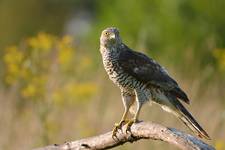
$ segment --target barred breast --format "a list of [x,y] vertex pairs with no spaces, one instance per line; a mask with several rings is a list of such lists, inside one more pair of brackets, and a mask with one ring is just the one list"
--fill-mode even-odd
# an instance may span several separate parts
[[144,84],[139,81],[138,81],[133,77],[122,70],[122,69],[119,65],[118,60],[119,56],[119,52],[117,51],[106,51],[102,54],[104,67],[106,71],[109,76],[110,79],[117,85],[121,88],[131,89],[142,88],[144,87]]

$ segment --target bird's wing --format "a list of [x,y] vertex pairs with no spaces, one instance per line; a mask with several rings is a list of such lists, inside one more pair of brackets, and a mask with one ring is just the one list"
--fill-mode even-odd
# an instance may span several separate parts
[[128,49],[130,48],[126,47],[124,48],[129,50],[123,50],[122,51],[119,56],[119,64],[125,72],[131,75],[138,80],[150,86],[154,86],[162,89],[162,90],[170,92],[170,93],[187,103],[189,103],[189,100],[187,96],[179,87],[176,81],[170,77],[165,69],[152,59],[141,53],[130,50]]

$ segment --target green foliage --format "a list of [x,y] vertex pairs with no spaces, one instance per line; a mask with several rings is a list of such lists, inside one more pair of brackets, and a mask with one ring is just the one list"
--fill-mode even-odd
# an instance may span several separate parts
[[[197,1],[193,0],[182,0],[184,1],[173,0],[169,1],[165,0],[156,1],[156,0],[145,1],[125,0],[124,1],[116,0],[112,3],[111,1],[103,1],[98,5],[97,14],[96,32],[94,32],[96,39],[102,29],[108,26],[117,26],[121,31],[122,36],[125,42],[132,47],[141,50],[149,52],[150,55],[159,60],[165,62],[165,64],[175,66],[186,74],[190,73],[190,70],[206,69],[209,65],[214,65],[213,58],[211,51],[218,47],[225,47],[225,42],[221,39],[225,39],[224,27],[225,25],[225,17],[221,11],[224,6],[225,8],[225,2],[221,0],[217,1],[201,0]],[[191,64],[196,64],[194,69]]]

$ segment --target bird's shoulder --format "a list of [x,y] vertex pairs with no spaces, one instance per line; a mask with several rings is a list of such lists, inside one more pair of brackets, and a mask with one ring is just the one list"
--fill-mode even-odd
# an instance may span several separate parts
[[175,86],[177,85],[176,81],[171,78],[165,68],[163,67],[153,59],[142,53],[135,51],[131,50],[128,46],[124,45],[124,47],[119,56],[119,63],[120,65],[125,71],[133,76],[139,80],[143,81],[144,82],[149,82],[149,83],[157,85],[158,84],[167,84],[167,86],[172,85],[170,86]]
[[120,64],[124,67],[132,67],[130,68],[131,70],[133,66],[133,71],[138,73],[139,71],[140,73],[144,71],[144,72],[148,71],[161,72],[163,74],[168,74],[167,70],[158,63],[155,60],[140,52],[135,51],[131,50],[128,46],[124,45],[122,50],[119,56],[119,60]]

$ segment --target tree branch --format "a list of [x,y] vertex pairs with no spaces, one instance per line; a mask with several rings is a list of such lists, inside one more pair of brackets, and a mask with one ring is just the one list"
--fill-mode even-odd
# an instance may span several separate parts
[[99,150],[112,148],[123,144],[127,142],[131,142],[137,141],[141,139],[146,139],[159,140],[164,141],[170,144],[172,144],[181,149],[186,150],[216,150],[213,147],[205,143],[199,139],[193,136],[177,130],[177,129],[172,128],[168,128],[161,125],[149,122],[141,122],[132,125],[130,133],[125,133],[125,127],[123,127],[123,130],[118,133],[117,134],[117,138],[112,139],[112,132],[105,133],[98,136],[88,138],[75,141],[69,142],[59,145],[57,145],[57,144],[35,149],[36,150],[87,150],[92,149]]

